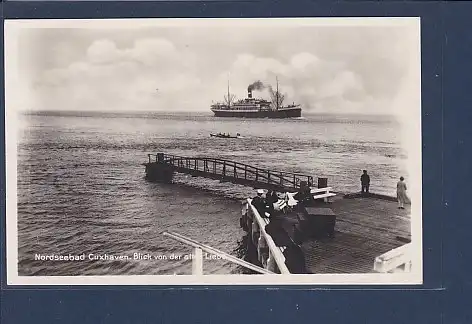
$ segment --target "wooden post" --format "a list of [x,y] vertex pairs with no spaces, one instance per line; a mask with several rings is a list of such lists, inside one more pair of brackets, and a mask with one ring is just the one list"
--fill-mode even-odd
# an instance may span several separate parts
[[223,164],[223,173],[222,171],[224,177],[226,174],[225,175],[226,171],[226,161],[224,161]]
[[267,179],[267,183],[270,184],[270,172],[268,169],[267,175],[268,173]]
[[192,261],[192,274],[195,275],[203,275],[203,257],[202,250],[199,248],[194,248],[194,253]]
[[247,179],[247,165],[245,165],[244,173],[244,177],[246,181]]
[[404,264],[404,271],[407,272],[411,272],[412,268],[412,261],[408,261],[408,262]]
[[233,164],[234,170],[234,178],[237,178],[237,174],[236,163]]
[[255,178],[256,183],[258,180],[258,169],[256,169]]

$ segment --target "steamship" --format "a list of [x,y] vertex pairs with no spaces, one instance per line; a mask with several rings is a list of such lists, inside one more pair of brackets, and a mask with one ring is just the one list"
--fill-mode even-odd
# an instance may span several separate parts
[[228,93],[223,103],[219,102],[211,105],[211,110],[214,114],[215,117],[226,117],[249,118],[292,118],[301,117],[301,109],[300,105],[295,103],[285,106],[283,104],[284,96],[280,94],[277,79],[277,87],[274,92],[270,87],[271,93],[272,101],[264,100],[266,99],[253,98],[251,85],[248,88],[248,94],[247,98],[233,102],[233,97],[229,91],[229,82],[228,85]]

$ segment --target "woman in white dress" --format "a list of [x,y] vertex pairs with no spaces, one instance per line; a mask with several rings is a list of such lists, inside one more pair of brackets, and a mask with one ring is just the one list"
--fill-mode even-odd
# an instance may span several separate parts
[[399,205],[398,209],[404,209],[404,205],[408,200],[408,198],[406,194],[407,187],[404,181],[404,177],[400,177],[400,181],[397,182],[397,197]]

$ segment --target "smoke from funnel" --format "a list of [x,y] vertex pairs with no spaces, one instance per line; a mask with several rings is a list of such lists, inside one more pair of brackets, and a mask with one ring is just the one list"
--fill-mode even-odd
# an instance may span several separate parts
[[248,90],[249,92],[255,90],[263,90],[266,86],[259,80],[254,82],[248,86]]

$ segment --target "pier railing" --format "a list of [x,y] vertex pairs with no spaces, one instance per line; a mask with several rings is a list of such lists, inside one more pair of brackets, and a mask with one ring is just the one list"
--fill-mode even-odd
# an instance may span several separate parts
[[407,272],[411,271],[412,265],[412,258],[411,253],[412,245],[413,244],[409,243],[389,251],[375,258],[374,265],[374,271],[382,273],[393,272]]
[[[291,274],[285,262],[286,260],[283,254],[284,247],[277,247],[271,236],[266,232],[265,227],[270,223],[269,219],[263,218],[261,216],[255,207],[251,203],[252,199],[247,199],[246,204],[246,208],[252,217],[247,220],[251,222],[248,227],[250,228],[251,238],[258,250],[258,257],[264,267],[271,271],[277,270],[282,274]],[[261,246],[268,246],[268,252],[266,256],[261,252]]]
[[291,173],[260,168],[247,164],[218,158],[196,157],[186,157],[162,153],[148,154],[149,164],[154,163],[165,164],[172,167],[173,171],[224,180],[245,185],[252,184],[256,186],[283,190],[300,188],[302,182],[307,183],[309,187],[314,185],[312,176],[296,173]]
[[262,274],[275,274],[275,273],[266,269],[257,266],[253,264],[230,255],[224,252],[210,246],[198,242],[183,235],[177,233],[169,232],[164,232],[163,235],[190,246],[193,247],[192,262],[192,275],[203,275],[203,251],[222,259],[229,261],[233,263]]

